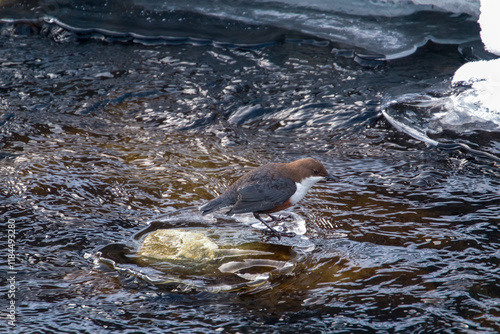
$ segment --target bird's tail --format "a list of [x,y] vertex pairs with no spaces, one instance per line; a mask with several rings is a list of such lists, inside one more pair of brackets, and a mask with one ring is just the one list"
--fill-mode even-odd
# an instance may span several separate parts
[[205,215],[212,212],[224,207],[234,204],[234,199],[233,201],[231,197],[223,194],[223,195],[220,196],[212,200],[200,207],[200,211],[201,211],[203,215]]

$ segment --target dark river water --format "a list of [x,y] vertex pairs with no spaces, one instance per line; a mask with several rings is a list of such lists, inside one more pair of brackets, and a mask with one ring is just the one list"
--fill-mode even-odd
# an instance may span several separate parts
[[[378,15],[335,11],[332,7],[302,8],[293,1],[280,3],[215,1],[212,5],[196,3],[83,2],[75,7],[68,1],[3,3],[0,12],[0,268],[0,327],[13,333],[497,333],[500,329],[500,146],[500,118],[493,112],[486,121],[456,112],[450,103],[427,104],[422,101],[450,100],[468,88],[450,84],[455,71],[467,61],[492,58],[480,48],[479,29],[473,12],[453,13],[404,6],[379,10]],[[253,167],[270,162],[284,162],[306,157],[318,158],[338,181],[318,183],[292,211],[292,218],[282,223],[282,228],[295,231],[296,237],[279,239],[267,233],[249,216],[201,215],[197,208]],[[147,262],[137,251],[145,235],[160,228],[196,233],[207,243],[236,254],[195,261]],[[444,145],[427,144],[393,126],[395,118]],[[338,27],[318,24],[322,19]]]

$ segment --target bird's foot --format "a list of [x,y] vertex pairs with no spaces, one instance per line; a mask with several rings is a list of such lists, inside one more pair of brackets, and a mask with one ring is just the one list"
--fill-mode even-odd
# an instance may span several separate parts
[[270,229],[264,230],[264,233],[277,237],[279,240],[282,237],[292,238],[296,236],[297,235],[293,232],[282,232],[275,229],[269,226],[267,227]]
[[[281,236],[290,237],[294,237],[296,234],[293,232],[282,232],[278,231],[272,227],[263,219],[256,213],[254,213],[254,217],[258,219],[260,221],[269,229],[268,233],[271,233],[279,238],[280,240]],[[276,221],[273,217],[275,216],[270,216],[272,220],[272,221]]]
[[284,232],[278,231],[273,228],[274,229],[271,229],[265,230],[265,233],[270,234],[277,237],[279,239],[281,239],[281,237],[288,237],[292,238],[296,236],[297,235],[293,232]]

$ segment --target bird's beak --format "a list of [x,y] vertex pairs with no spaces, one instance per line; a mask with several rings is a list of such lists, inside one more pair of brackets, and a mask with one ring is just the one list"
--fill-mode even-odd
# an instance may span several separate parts
[[337,181],[337,178],[329,174],[326,176],[325,175],[325,180],[328,181]]

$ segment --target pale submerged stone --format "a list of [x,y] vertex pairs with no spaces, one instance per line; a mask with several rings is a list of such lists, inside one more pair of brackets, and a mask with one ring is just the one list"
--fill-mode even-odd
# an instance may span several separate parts
[[143,240],[138,252],[139,255],[143,257],[158,260],[181,260],[200,261],[213,259],[219,256],[220,252],[218,246],[211,240],[202,233],[175,229],[160,229],[148,234]]

